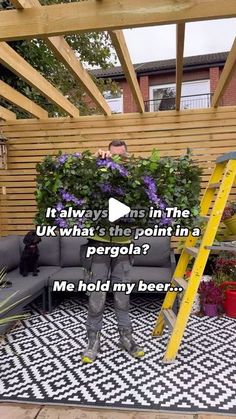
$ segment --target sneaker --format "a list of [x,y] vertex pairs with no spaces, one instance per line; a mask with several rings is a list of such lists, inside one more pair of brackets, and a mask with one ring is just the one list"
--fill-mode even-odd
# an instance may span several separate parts
[[88,330],[87,332],[88,340],[88,344],[84,351],[83,352],[81,357],[82,363],[86,364],[89,363],[93,363],[95,360],[100,350],[100,331]]
[[137,344],[134,340],[132,336],[132,328],[119,328],[119,332],[120,336],[119,345],[121,349],[125,349],[131,355],[135,358],[140,358],[145,355],[144,349]]

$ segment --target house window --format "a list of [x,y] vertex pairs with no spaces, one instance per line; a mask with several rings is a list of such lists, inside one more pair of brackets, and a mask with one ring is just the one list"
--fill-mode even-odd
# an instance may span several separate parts
[[103,92],[104,97],[112,112],[113,113],[122,113],[123,111],[123,95],[121,90],[121,92],[113,93],[110,91],[107,91]]
[[[205,108],[210,107],[211,98],[210,97],[210,80],[196,80],[198,81],[182,82],[181,101],[180,108],[184,109]],[[175,109],[176,84],[166,84],[164,85],[150,86],[150,111],[154,111]]]

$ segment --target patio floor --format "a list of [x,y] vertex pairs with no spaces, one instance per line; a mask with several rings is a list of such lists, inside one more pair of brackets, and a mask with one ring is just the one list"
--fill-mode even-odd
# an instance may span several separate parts
[[[235,333],[236,323],[234,319],[224,317],[214,318],[191,316],[178,356],[177,362],[173,364],[163,364],[162,360],[168,337],[167,330],[160,340],[151,338],[151,333],[161,302],[155,295],[148,298],[143,295],[134,296],[131,300],[131,314],[136,340],[144,345],[146,353],[142,361],[138,362],[117,347],[118,338],[117,325],[113,310],[112,297],[108,298],[104,318],[102,345],[102,351],[95,363],[91,366],[81,364],[80,353],[86,342],[86,333],[85,324],[87,309],[87,296],[78,294],[76,297],[66,298],[53,309],[52,313],[41,313],[39,308],[32,308],[32,316],[9,333],[1,346],[0,366],[1,410],[10,404],[11,409],[16,406],[32,409],[32,416],[25,416],[29,419],[33,417],[48,419],[57,418],[65,418],[65,409],[71,412],[67,419],[75,418],[80,419],[133,418],[137,419],[184,418],[214,418],[218,415],[235,415],[236,411],[235,362]],[[11,411],[6,407],[5,411],[7,415]],[[15,419],[12,413],[8,418]],[[0,410],[1,419],[5,418]],[[16,419],[23,417],[16,415]]]
[[129,411],[131,412],[124,411],[120,411],[109,409],[93,409],[72,407],[48,406],[28,404],[6,403],[0,403],[0,415],[1,419],[66,419],[64,418],[71,419],[214,419],[217,417],[220,419],[232,419],[233,416],[229,416],[212,414],[179,414],[169,413],[148,412]]

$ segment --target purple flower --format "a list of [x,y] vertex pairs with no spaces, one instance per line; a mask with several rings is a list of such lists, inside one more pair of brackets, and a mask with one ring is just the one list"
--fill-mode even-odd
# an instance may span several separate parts
[[159,198],[157,194],[157,190],[155,182],[153,178],[149,176],[145,175],[143,178],[144,183],[146,186],[145,191],[150,201],[155,204],[159,206],[160,209],[165,209],[165,205],[161,198]]
[[75,223],[75,225],[76,225],[80,228],[82,228],[80,229],[84,228],[84,223],[85,217],[80,217],[82,218],[78,218]]
[[172,219],[165,216],[163,216],[160,220],[160,226],[171,225],[172,223]]
[[68,227],[68,224],[66,220],[60,217],[57,217],[55,220],[55,224],[60,227],[64,228]]
[[77,205],[79,206],[85,203],[85,201],[84,199],[80,199],[76,198],[73,194],[71,194],[63,189],[60,189],[60,193],[63,200],[67,202],[73,202]]
[[77,152],[73,153],[73,156],[76,157],[80,158],[81,157],[81,153]]
[[68,157],[68,155],[66,154],[62,154],[62,155],[57,158],[59,159],[57,159],[59,164],[64,164]]
[[64,210],[64,207],[62,203],[60,202],[58,202],[55,207],[58,212],[60,212],[63,208]]
[[74,197],[73,200],[74,203],[79,206],[83,205],[85,202],[85,200],[83,199],[78,199]]
[[129,174],[129,173],[125,167],[121,165],[120,165],[112,160],[104,159],[101,159],[97,160],[97,166],[100,167],[104,167],[108,168],[112,170],[118,170],[119,174],[122,176],[128,176]]
[[64,191],[62,191],[61,195],[63,200],[68,201],[66,202],[73,201],[74,197],[73,195],[68,192]]
[[104,183],[99,185],[100,188],[102,192],[107,193],[113,194],[121,196],[124,196],[125,194],[125,193],[121,187],[113,187],[110,183],[106,182]]
[[121,187],[117,187],[113,188],[113,190],[114,194],[122,196],[126,195],[125,194],[125,193]]
[[102,192],[109,193],[113,192],[112,191],[112,186],[108,183],[102,183],[104,184],[100,184],[99,186]]

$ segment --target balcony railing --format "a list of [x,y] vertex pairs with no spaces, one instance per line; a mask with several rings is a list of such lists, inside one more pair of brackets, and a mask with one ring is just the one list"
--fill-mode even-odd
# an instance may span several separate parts
[[[211,100],[213,93],[207,93],[205,94],[201,94],[186,96],[181,96],[180,109],[188,109],[207,108],[211,106]],[[153,112],[167,110],[175,110],[175,96],[172,97],[165,97],[161,99],[157,99],[153,100],[145,101],[145,111],[149,112]],[[222,100],[220,105],[223,105]]]

